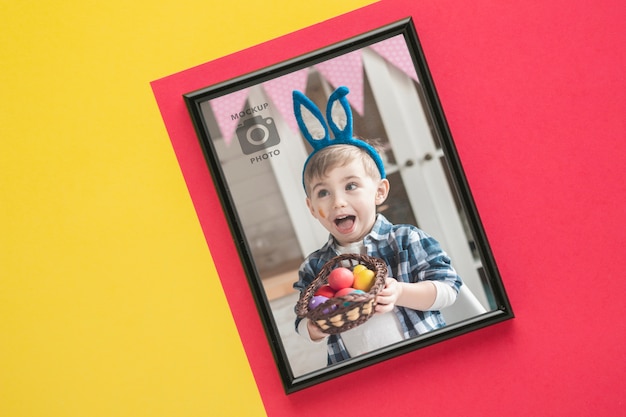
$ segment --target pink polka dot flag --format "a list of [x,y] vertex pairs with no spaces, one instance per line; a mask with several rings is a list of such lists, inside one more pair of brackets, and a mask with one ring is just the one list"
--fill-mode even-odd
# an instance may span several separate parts
[[414,80],[419,82],[411,56],[403,36],[399,35],[377,43],[372,45],[371,48],[390,63],[399,69]]
[[285,121],[294,132],[298,132],[299,130],[296,119],[293,114],[293,107],[292,92],[295,90],[305,91],[308,73],[308,69],[306,68],[263,83],[263,88],[278,112],[282,115]]

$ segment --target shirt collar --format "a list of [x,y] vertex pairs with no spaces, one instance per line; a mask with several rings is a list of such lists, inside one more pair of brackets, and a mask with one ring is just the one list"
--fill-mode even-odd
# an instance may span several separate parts
[[[365,244],[369,241],[377,241],[384,240],[386,235],[388,235],[392,225],[386,218],[383,214],[378,213],[374,224],[371,231],[364,237],[363,243]],[[322,250],[327,250],[335,248],[335,240],[331,233],[329,234],[329,238],[325,245],[323,246]]]

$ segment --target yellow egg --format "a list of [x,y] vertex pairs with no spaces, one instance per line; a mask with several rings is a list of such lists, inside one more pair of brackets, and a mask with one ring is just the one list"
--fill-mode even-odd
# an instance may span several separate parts
[[353,268],[353,273],[355,276],[360,272],[368,269],[365,265],[359,264]]
[[355,279],[353,284],[353,288],[361,290],[367,292],[371,289],[375,281],[375,273],[369,269],[365,268],[356,273],[355,274]]

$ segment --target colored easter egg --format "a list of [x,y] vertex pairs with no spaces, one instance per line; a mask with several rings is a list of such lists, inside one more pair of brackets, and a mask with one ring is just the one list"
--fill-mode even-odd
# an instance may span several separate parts
[[337,291],[346,288],[351,287],[354,281],[354,277],[353,273],[350,269],[343,267],[333,269],[328,276],[328,283],[330,287]]
[[354,273],[354,280],[353,287],[357,289],[365,291],[369,291],[375,282],[376,277],[374,271],[373,271],[366,268]]
[[336,292],[335,297],[342,297],[351,293],[353,293],[358,290],[351,287],[347,287],[349,288],[343,288]]
[[361,264],[357,264],[353,269],[353,273],[355,276],[362,271],[368,269],[365,265]]
[[315,291],[314,296],[324,296],[328,298],[333,298],[335,294],[335,290],[331,288],[328,284],[326,284],[321,286]]
[[322,310],[323,314],[328,314],[332,312],[337,309],[337,305],[333,304],[331,306]]
[[309,302],[309,309],[312,310],[322,304],[330,298],[323,296],[319,295],[317,296],[313,296]]

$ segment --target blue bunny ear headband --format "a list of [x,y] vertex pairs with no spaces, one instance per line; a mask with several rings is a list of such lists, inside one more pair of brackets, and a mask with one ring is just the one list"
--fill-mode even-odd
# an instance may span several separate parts
[[383,161],[377,151],[370,145],[364,141],[353,137],[353,126],[352,113],[346,95],[350,92],[346,86],[340,86],[330,96],[327,104],[326,113],[328,124],[334,135],[334,139],[330,138],[328,127],[320,110],[313,102],[300,91],[293,91],[294,114],[299,127],[308,143],[313,147],[313,151],[306,160],[303,167],[303,187],[304,185],[304,172],[309,161],[320,150],[330,146],[339,145],[353,145],[365,150],[374,161],[383,179],[386,177]]

